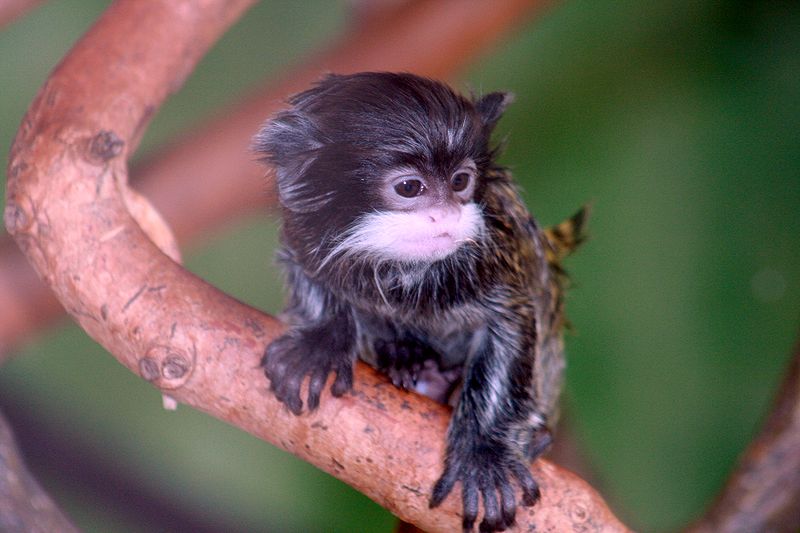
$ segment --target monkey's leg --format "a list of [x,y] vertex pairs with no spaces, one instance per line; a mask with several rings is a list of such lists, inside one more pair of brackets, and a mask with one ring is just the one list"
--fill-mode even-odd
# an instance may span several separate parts
[[530,446],[540,431],[544,431],[544,416],[537,411],[533,395],[532,377],[533,339],[523,333],[517,318],[507,316],[503,322],[489,325],[485,344],[466,366],[463,389],[449,426],[444,472],[434,487],[430,504],[435,506],[441,503],[457,482],[461,482],[463,503],[463,526],[465,531],[471,531],[479,511],[479,498],[483,499],[484,517],[480,525],[480,531],[501,531],[513,524],[516,512],[515,485],[520,485],[523,495],[523,505],[532,505],[539,499],[539,487],[529,470],[530,454],[535,451],[541,453],[545,446]]
[[330,372],[334,372],[336,377],[331,389],[333,396],[340,396],[352,388],[353,380],[353,366],[356,356],[354,337],[355,329],[352,318],[345,312],[341,311],[319,322],[292,327],[288,332],[271,343],[267,348],[261,364],[271,383],[271,389],[279,400],[285,404],[295,414],[300,415],[303,403],[300,397],[301,385],[307,376],[309,379],[307,409],[312,410],[318,407],[321,393]]

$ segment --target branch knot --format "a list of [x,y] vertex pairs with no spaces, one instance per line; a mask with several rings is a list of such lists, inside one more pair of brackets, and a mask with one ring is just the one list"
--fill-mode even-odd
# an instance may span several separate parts
[[104,163],[115,157],[121,153],[125,143],[116,133],[110,130],[102,130],[92,138],[89,145],[89,153],[90,159]]
[[144,379],[162,389],[175,389],[183,385],[188,379],[194,366],[191,358],[181,351],[165,346],[155,346],[148,350],[144,357],[139,360],[139,372]]
[[12,200],[8,200],[4,213],[4,223],[7,230],[11,235],[16,235],[21,230],[27,227],[29,223],[29,217],[25,210]]

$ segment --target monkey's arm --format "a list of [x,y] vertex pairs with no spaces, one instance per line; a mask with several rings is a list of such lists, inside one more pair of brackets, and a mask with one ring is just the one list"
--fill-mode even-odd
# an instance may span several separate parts
[[271,387],[277,398],[295,414],[301,414],[303,403],[299,395],[304,378],[309,377],[307,408],[312,410],[318,407],[321,393],[330,372],[334,372],[336,377],[331,389],[333,396],[340,396],[352,388],[353,378],[353,367],[356,356],[354,320],[350,312],[332,295],[298,272],[292,272],[289,277],[293,292],[290,305],[287,311],[292,325],[288,331],[269,345],[262,360],[262,366],[271,383]]
[[529,456],[541,453],[549,440],[543,414],[537,410],[533,390],[532,355],[535,343],[532,310],[524,306],[511,309],[498,305],[492,313],[481,348],[469,361],[465,369],[463,390],[449,426],[444,473],[433,488],[431,507],[441,503],[457,482],[461,482],[463,503],[463,528],[470,532],[478,514],[480,493],[484,503],[484,516],[480,531],[496,531],[505,529],[513,523],[516,510],[515,484],[521,485],[524,505],[533,505],[539,497],[539,487],[529,471]]

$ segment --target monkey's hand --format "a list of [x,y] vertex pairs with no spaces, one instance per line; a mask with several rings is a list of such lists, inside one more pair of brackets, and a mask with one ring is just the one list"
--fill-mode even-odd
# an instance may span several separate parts
[[479,528],[481,532],[503,531],[514,524],[516,511],[515,482],[522,487],[522,502],[526,507],[536,503],[540,496],[538,484],[530,473],[528,461],[502,441],[466,435],[461,437],[455,436],[449,440],[444,472],[433,488],[430,504],[431,508],[438,506],[452,490],[456,482],[461,482],[463,506],[463,532],[471,532],[479,511],[479,493],[483,500],[484,510],[483,518]]
[[331,389],[332,394],[338,397],[351,389],[353,384],[353,366],[356,355],[353,349],[351,337],[335,323],[309,327],[295,328],[271,343],[267,348],[261,362],[264,371],[271,384],[271,389],[279,400],[284,403],[296,416],[301,413],[303,405],[300,395],[301,385],[307,376],[309,379],[307,403],[308,410],[315,410],[319,405],[320,395],[330,372],[334,372],[336,376]]

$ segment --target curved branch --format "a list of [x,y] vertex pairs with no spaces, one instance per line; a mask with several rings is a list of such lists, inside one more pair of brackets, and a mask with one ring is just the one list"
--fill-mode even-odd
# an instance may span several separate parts
[[[148,120],[169,92],[179,86],[202,54],[250,4],[252,0],[117,0],[65,59],[43,87],[26,116],[12,148],[5,223],[38,272],[81,326],[125,365],[177,400],[223,419],[306,460],[342,479],[407,521],[430,531],[453,531],[459,523],[457,498],[451,497],[441,509],[428,510],[428,492],[440,470],[448,410],[424,398],[401,392],[362,364],[357,368],[355,391],[342,399],[324,398],[318,412],[300,417],[291,416],[269,393],[257,363],[265,345],[281,332],[279,321],[238,302],[186,271],[155,246],[148,235],[172,255],[168,228],[127,186],[126,160],[133,151]],[[558,530],[576,527],[625,531],[599,496],[579,478],[546,461],[537,461],[532,468],[542,485],[543,499],[536,507],[519,513],[519,527]]]
[[[325,72],[346,73],[375,70],[406,71],[441,79],[452,77],[513,27],[524,22],[550,3],[542,0],[502,0],[494,2],[490,11],[481,0],[417,0],[404,2],[378,17],[374,15],[356,25],[333,44],[294,68],[279,80],[209,123],[206,128],[183,139],[167,153],[134,172],[134,176],[143,178],[134,186],[152,201],[170,224],[180,240],[193,237],[202,230],[230,219],[231,213],[237,210],[262,208],[265,202],[274,203],[275,196],[265,197],[263,182],[264,168],[252,158],[242,157],[243,147],[249,146],[251,138],[266,117],[276,112],[287,96],[305,89]],[[182,215],[187,209],[196,214],[192,218]],[[197,186],[187,188],[187,175]]]
[[[288,72],[276,82],[265,85],[259,92],[183,139],[132,172],[133,187],[149,198],[168,222],[179,242],[184,243],[249,211],[259,209],[274,202],[274,197],[264,193],[263,167],[242,153],[264,118],[275,112],[286,95],[304,88],[324,71],[350,72],[374,69],[408,70],[438,78],[450,78],[508,31],[542,10],[547,3],[540,0],[505,0],[496,2],[490,12],[467,0],[408,1],[404,0],[357,20],[355,26],[332,44]],[[60,316],[63,310],[47,286],[41,282],[17,247],[8,242],[0,241],[0,363],[7,351],[39,328]],[[436,55],[429,52],[431,36],[436,36]],[[377,9],[370,1],[363,9]]]
[[797,342],[793,357],[774,405],[759,436],[750,444],[740,460],[738,466],[705,516],[686,530],[690,533],[756,531],[797,531],[800,526],[800,426],[800,341]]
[[43,0],[5,0],[4,2],[0,2],[0,28],[2,28],[41,4]]

